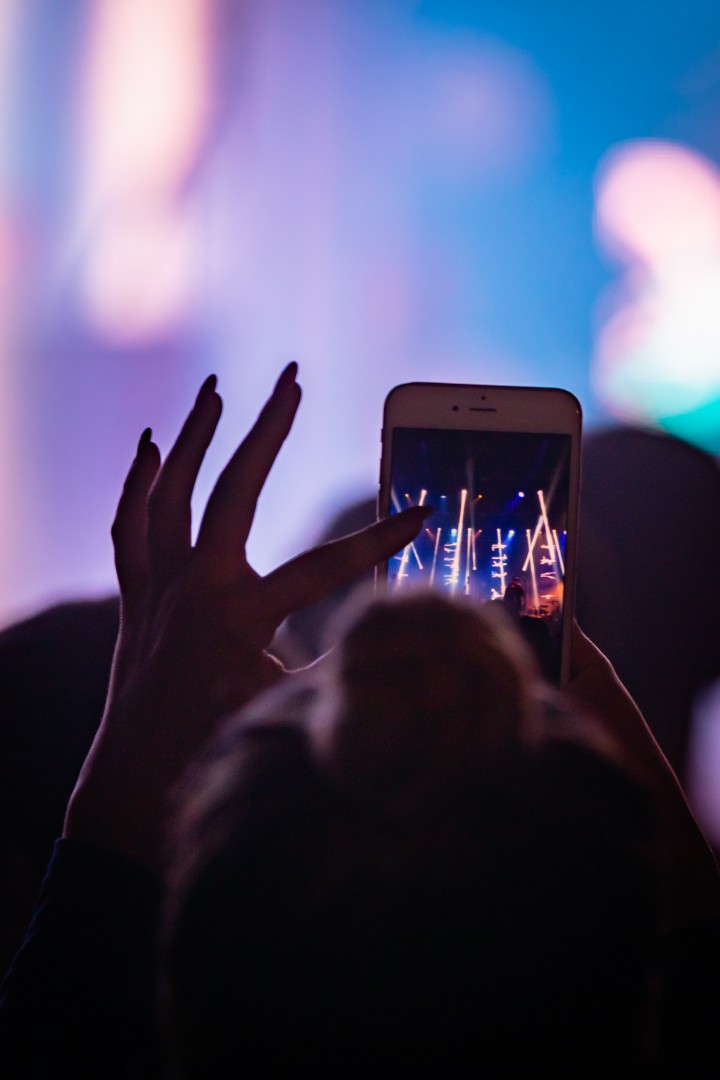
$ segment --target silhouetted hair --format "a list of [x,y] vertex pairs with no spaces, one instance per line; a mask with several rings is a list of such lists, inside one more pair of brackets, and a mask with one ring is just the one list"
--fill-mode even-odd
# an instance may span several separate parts
[[567,733],[572,727],[507,620],[425,593],[398,600],[373,601],[352,612],[332,660],[301,688],[275,692],[230,722],[190,783],[179,823],[164,941],[164,1003],[172,1054],[179,1077],[222,1076],[228,1059],[237,1073],[367,1075],[377,1071],[425,1076],[530,1068],[576,1068],[581,1076],[644,1062],[649,979],[653,972],[658,893],[651,848],[654,826],[646,796],[615,762]]

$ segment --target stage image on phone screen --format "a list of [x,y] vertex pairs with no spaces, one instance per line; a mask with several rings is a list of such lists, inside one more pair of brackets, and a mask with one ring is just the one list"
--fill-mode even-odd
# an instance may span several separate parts
[[395,427],[392,432],[391,513],[419,503],[435,507],[416,540],[388,563],[388,586],[396,590],[419,582],[455,594],[465,594],[483,602],[501,602],[518,618],[527,637],[532,641],[545,672],[554,679],[558,676],[564,588],[571,440],[569,435]]

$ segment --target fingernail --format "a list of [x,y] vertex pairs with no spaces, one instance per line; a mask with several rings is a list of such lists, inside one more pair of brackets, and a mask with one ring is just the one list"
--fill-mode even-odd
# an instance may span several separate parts
[[292,360],[285,368],[280,375],[276,383],[274,392],[283,389],[285,386],[290,385],[295,382],[298,371],[298,363]]
[[210,374],[206,379],[201,386],[196,399],[196,404],[209,394],[214,391],[217,385],[217,376],[214,374]]
[[142,433],[139,440],[137,450],[137,454],[138,456],[149,443],[152,435],[152,429],[148,426]]

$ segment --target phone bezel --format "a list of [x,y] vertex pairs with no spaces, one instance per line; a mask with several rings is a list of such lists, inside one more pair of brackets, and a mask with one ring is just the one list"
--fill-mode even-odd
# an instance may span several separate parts
[[[395,427],[538,433],[570,435],[571,441],[570,467],[563,603],[563,627],[560,664],[560,685],[564,685],[570,677],[570,648],[575,606],[582,422],[582,410],[579,400],[569,391],[562,388],[426,382],[411,382],[398,385],[389,392],[384,402],[378,499],[378,515],[384,518],[390,511],[390,490],[392,431]],[[376,575],[376,582],[381,586],[387,578],[387,564],[382,564]]]

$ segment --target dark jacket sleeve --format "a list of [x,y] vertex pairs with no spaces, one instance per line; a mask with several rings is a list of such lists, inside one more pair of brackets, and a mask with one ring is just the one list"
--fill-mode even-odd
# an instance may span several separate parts
[[75,841],[57,840],[25,940],[0,988],[0,1074],[5,1078],[40,1075],[94,1076],[111,1078],[157,1076],[160,1062],[155,1017],[155,940],[164,885],[150,872],[111,853]]

